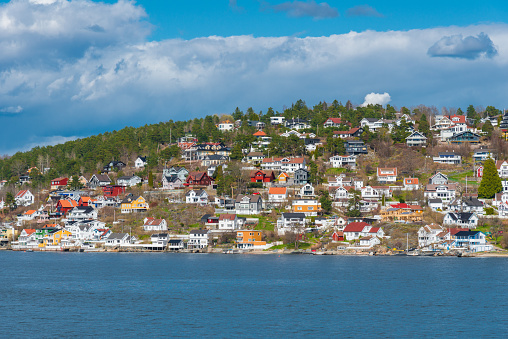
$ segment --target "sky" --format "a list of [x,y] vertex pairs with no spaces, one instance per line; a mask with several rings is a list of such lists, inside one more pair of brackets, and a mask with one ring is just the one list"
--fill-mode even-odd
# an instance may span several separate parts
[[321,101],[351,101],[357,105],[376,103],[410,107],[422,104],[440,107],[494,106],[507,109],[508,72],[508,3],[504,1],[399,1],[225,0],[179,1],[141,0],[137,1],[47,0],[0,0],[0,154],[8,154],[122,128],[171,120],[184,120],[207,115],[232,113],[236,107],[266,112],[268,106],[279,112],[301,98],[311,107]]

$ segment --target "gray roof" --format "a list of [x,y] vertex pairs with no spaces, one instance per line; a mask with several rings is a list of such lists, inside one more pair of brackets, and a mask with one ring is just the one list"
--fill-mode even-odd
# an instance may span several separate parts
[[435,198],[437,199],[429,199],[429,203],[442,203],[442,200],[439,198]]
[[250,203],[251,202],[255,202],[257,203],[261,198],[261,196],[259,195],[245,195],[239,194],[236,199],[236,202],[241,202],[241,200],[245,197],[249,198]]
[[282,213],[282,217],[285,219],[305,219],[305,214],[303,213]]
[[[111,182],[111,180],[107,174],[94,174],[94,175],[99,181],[104,182]],[[94,177],[92,175],[92,178],[90,180]]]
[[111,233],[107,239],[115,240],[119,240],[123,239],[127,236],[129,236],[128,233]]
[[205,229],[195,229],[190,231],[190,234],[208,234],[209,232],[209,230]]

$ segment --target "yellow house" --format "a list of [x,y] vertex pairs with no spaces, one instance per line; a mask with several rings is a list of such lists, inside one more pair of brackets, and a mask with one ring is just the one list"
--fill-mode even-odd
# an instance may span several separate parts
[[418,222],[423,220],[423,211],[421,210],[397,208],[389,208],[380,212],[382,221],[388,221],[392,222],[396,221],[411,222]]
[[149,206],[145,199],[141,196],[136,197],[134,196],[128,196],[122,201],[121,206],[121,212],[124,213],[141,212],[149,210]]
[[17,236],[19,232],[14,228],[12,227],[8,227],[6,228],[0,229],[0,238],[3,239],[13,240],[13,237]]
[[319,212],[323,211],[322,210],[321,205],[317,200],[311,199],[294,199],[292,205],[292,209],[294,213],[305,213],[306,216],[317,216]]
[[266,241],[262,241],[262,237],[263,235],[261,231],[253,230],[241,230],[237,231],[237,242],[238,248],[251,248],[255,246],[264,246],[266,245]]
[[39,244],[39,247],[52,246],[57,246],[62,245],[62,242],[65,243],[72,238],[72,234],[69,230],[62,229],[55,232],[50,233],[44,236],[42,244]]
[[288,178],[289,180],[289,175],[287,173],[283,172],[279,174],[277,178],[277,181],[283,183],[287,182]]

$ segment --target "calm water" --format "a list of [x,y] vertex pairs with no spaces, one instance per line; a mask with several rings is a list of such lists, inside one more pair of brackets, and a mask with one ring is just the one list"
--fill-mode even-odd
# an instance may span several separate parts
[[0,256],[0,311],[2,326],[0,333],[2,337],[218,337],[264,338],[277,337],[414,337],[505,337],[508,326],[508,301],[506,289],[508,282],[508,258],[356,257],[288,255],[276,256],[189,254],[17,253],[1,251]]

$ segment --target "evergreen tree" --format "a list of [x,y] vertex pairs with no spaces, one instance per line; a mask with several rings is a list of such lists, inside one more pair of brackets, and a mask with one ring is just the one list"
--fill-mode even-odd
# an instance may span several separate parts
[[326,191],[322,191],[322,194],[320,198],[321,207],[324,213],[330,213],[332,209],[332,202],[330,198],[329,193]]
[[6,195],[5,204],[9,207],[11,211],[17,208],[17,204],[15,199],[12,193],[8,192]]
[[485,161],[482,180],[478,189],[478,195],[480,198],[484,198],[488,199],[493,198],[495,194],[502,191],[502,186],[501,179],[499,176],[495,163],[493,159],[490,158]]
[[148,182],[149,186],[153,188],[154,184],[153,172],[152,174],[151,170],[148,175]]
[[81,189],[82,187],[81,182],[80,184],[79,179],[77,175],[73,175],[71,179],[70,185],[69,185],[72,190],[74,190]]
[[233,160],[240,160],[243,158],[243,154],[241,145],[238,143],[237,143],[232,147],[230,158]]
[[419,121],[418,125],[419,131],[427,137],[429,136],[430,132],[430,126],[427,120],[427,118],[425,114],[422,114]]
[[492,135],[494,128],[491,123],[490,120],[488,120],[483,124],[482,128],[482,132],[484,132],[487,137],[490,138]]
[[221,165],[217,167],[215,181],[217,185],[217,189],[216,190],[217,196],[221,196],[225,194],[225,188],[226,190],[225,184],[225,180],[224,176],[223,169],[222,165]]

